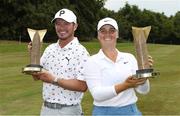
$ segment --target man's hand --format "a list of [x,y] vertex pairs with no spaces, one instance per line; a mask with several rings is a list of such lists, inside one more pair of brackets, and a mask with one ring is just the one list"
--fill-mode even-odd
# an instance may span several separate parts
[[34,73],[33,75],[33,79],[35,76],[35,79],[40,80],[44,81],[42,82],[52,83],[55,78],[50,72],[46,71],[41,71],[43,72]]
[[27,48],[28,48],[28,52],[31,53],[32,47],[32,42],[29,42]]
[[35,81],[39,80],[39,77],[34,74],[32,74],[32,76]]

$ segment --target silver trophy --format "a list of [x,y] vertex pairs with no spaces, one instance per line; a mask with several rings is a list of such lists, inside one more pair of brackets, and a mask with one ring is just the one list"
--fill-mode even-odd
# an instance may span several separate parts
[[23,68],[22,72],[26,74],[30,74],[30,75],[37,72],[42,72],[40,71],[45,70],[40,64],[40,60],[41,54],[40,52],[43,39],[43,38],[45,35],[47,31],[46,29],[42,30],[36,30],[28,28],[27,29],[28,33],[32,42],[32,48],[30,52],[30,64]]
[[138,65],[138,70],[136,72],[136,77],[139,78],[144,78],[153,77],[160,74],[158,73],[160,72],[154,72],[153,68],[150,67],[148,60],[148,53],[147,46],[146,42],[151,29],[151,26],[146,26],[148,27],[141,27],[143,28],[137,27],[132,27],[132,33],[134,38],[134,42],[136,53]]

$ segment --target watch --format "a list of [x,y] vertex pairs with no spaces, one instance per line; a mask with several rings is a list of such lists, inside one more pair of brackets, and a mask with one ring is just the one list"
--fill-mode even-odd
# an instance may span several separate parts
[[56,76],[55,78],[52,83],[52,84],[57,85],[58,85],[58,78]]

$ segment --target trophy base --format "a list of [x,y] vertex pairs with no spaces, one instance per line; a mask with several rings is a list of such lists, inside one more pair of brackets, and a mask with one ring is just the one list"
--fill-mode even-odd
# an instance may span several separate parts
[[150,78],[151,77],[152,78],[160,74],[157,72],[153,72],[153,69],[140,69],[142,70],[137,70],[136,73],[135,77],[138,78]]
[[31,75],[34,73],[40,72],[44,70],[45,70],[41,65],[31,64],[29,65],[28,65],[24,68],[22,69],[22,73],[28,74]]

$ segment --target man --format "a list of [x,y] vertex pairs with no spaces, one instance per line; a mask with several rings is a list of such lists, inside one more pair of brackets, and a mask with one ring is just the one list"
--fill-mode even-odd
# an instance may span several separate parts
[[84,75],[82,73],[83,67],[84,69],[83,64],[86,62],[89,55],[85,48],[81,45],[76,37],[74,37],[74,33],[78,26],[77,24],[77,20],[76,16],[71,10],[65,9],[61,9],[56,13],[54,19],[51,21],[55,24],[55,28],[58,38],[58,42],[50,45],[46,48],[41,58],[41,64],[47,71],[40,72],[35,74],[33,74],[33,78],[37,80],[42,80],[43,82],[43,98],[44,102],[41,111],[41,115],[81,115],[82,113],[81,105],[80,105],[83,94],[82,92],[85,92],[87,88],[86,84],[83,80],[79,80],[77,79]]

